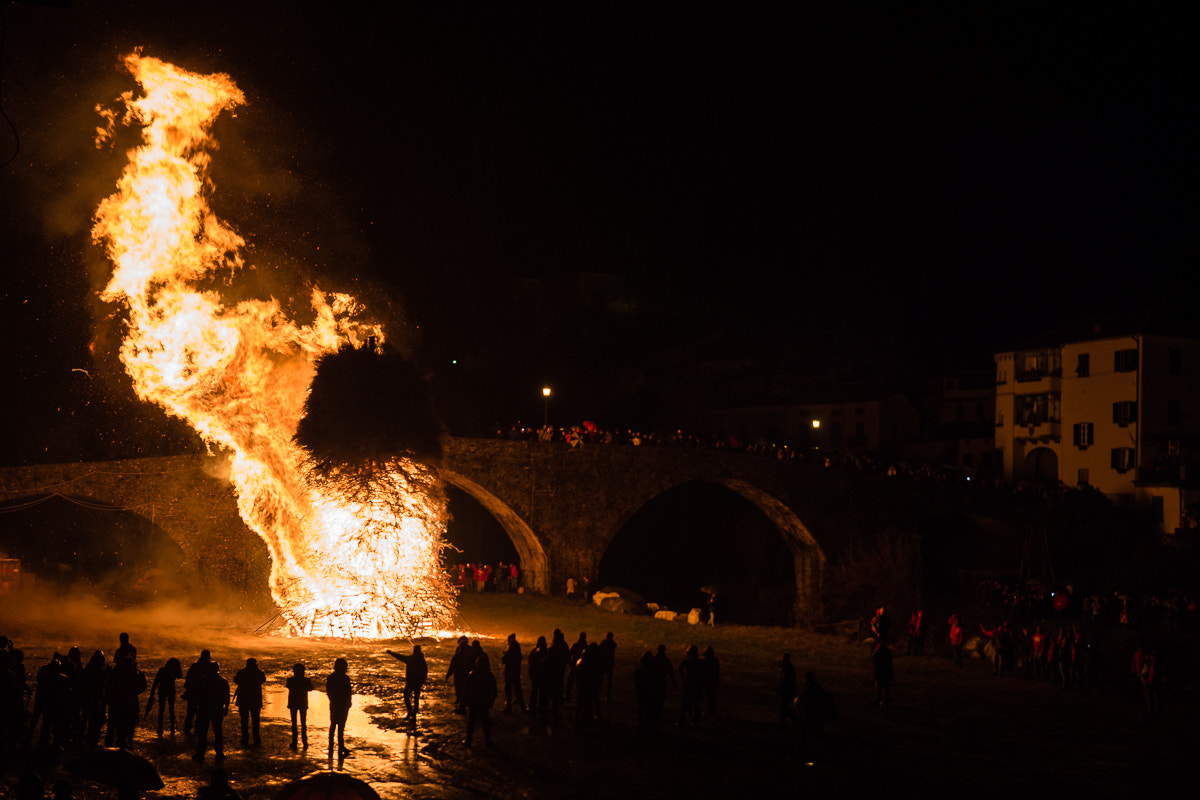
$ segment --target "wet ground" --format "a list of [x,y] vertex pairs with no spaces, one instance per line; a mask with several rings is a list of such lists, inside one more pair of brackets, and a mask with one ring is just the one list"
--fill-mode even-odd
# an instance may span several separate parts
[[[502,695],[492,715],[494,747],[486,747],[478,731],[473,748],[464,746],[465,718],[452,713],[452,689],[443,679],[454,640],[423,641],[432,680],[416,727],[403,723],[402,668],[385,650],[411,651],[411,642],[356,643],[289,640],[247,633],[259,622],[252,613],[237,611],[183,625],[145,622],[119,616],[87,618],[98,630],[81,632],[79,611],[55,614],[30,622],[0,618],[0,628],[24,647],[31,675],[53,651],[77,642],[85,650],[115,645],[117,631],[129,628],[147,678],[170,655],[188,664],[208,645],[227,679],[253,655],[268,675],[262,748],[241,747],[236,713],[225,719],[226,771],[246,800],[264,800],[289,781],[320,770],[340,770],[367,781],[385,798],[553,798],[723,797],[784,791],[823,797],[859,797],[883,791],[934,796],[1073,795],[1085,792],[1098,797],[1160,797],[1188,779],[1198,701],[1192,690],[1167,691],[1161,715],[1148,717],[1113,655],[1103,696],[1010,676],[994,677],[981,661],[956,670],[945,657],[897,657],[893,703],[882,711],[867,702],[872,693],[866,649],[847,638],[771,628],[707,628],[611,615],[535,597],[465,597],[461,620],[463,633],[481,640],[498,675],[505,635],[516,632],[526,654],[536,637],[561,626],[571,642],[585,629],[595,640],[614,630],[618,645],[617,685],[598,731],[575,732],[571,705],[561,724],[542,733],[523,713],[504,714]],[[697,727],[666,726],[655,738],[637,734],[630,676],[640,653],[660,641],[675,655],[688,643],[714,646],[722,661],[721,707]],[[800,756],[795,731],[778,729],[776,685],[778,653],[790,651],[800,673],[813,668],[839,699],[840,717],[830,728],[842,758],[835,762],[819,744]],[[295,661],[304,661],[319,688],[337,656],[348,658],[357,698],[347,727],[349,758],[329,758],[327,706],[320,691],[311,694],[308,750],[291,751],[284,683]],[[155,734],[152,720],[144,719],[134,749],[155,762],[167,786],[145,797],[192,798],[215,765],[211,752],[202,766],[193,762],[190,738]],[[9,767],[2,780],[9,791],[22,768],[36,768],[49,788],[71,754],[34,752]],[[74,780],[76,798],[116,797],[109,787]],[[680,708],[675,689],[667,705],[672,721]]]

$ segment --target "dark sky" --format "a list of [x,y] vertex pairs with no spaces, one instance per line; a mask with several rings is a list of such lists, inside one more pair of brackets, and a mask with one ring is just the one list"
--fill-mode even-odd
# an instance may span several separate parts
[[[256,3],[71,2],[69,9],[29,3],[3,6],[4,36],[0,163],[18,155],[0,170],[5,384],[9,461],[67,458],[125,443],[132,402],[112,361],[96,292],[106,265],[87,241],[91,212],[114,183],[122,158],[93,148],[94,108],[134,85],[117,63],[133,46],[196,71],[228,71],[250,102],[218,128],[214,207],[253,243],[250,258],[276,293],[293,295],[306,280],[359,293],[379,307],[406,311],[408,338],[435,381],[451,428],[540,416],[539,386],[552,382],[561,414],[621,424],[652,397],[650,375],[671,347],[719,332],[735,347],[774,347],[871,363],[938,365],[993,348],[1079,312],[1190,304],[1196,295],[1197,75],[1190,18],[1107,2],[1069,11],[965,8],[950,3],[886,11],[725,7],[717,10],[468,4]],[[145,451],[168,446],[182,435],[148,412],[144,412]],[[580,273],[616,274],[621,281],[584,281],[597,292],[580,293]]]

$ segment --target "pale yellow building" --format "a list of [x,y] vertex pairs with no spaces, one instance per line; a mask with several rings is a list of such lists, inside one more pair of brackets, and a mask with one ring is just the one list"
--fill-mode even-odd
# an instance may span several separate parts
[[1119,507],[1141,509],[1153,515],[1166,533],[1197,524],[1188,511],[1200,498],[1188,468],[1200,442],[1200,339],[1155,332],[1147,315],[1129,315],[1069,325],[1014,350],[996,354],[996,413],[995,444],[1006,480],[1021,483],[1063,483],[1073,486],[1090,485],[1104,493]]

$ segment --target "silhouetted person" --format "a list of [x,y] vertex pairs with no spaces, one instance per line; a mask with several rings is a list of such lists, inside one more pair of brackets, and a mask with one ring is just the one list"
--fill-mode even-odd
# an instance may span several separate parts
[[578,685],[578,705],[576,711],[576,721],[577,729],[583,731],[590,730],[600,716],[599,697],[603,676],[603,667],[598,643],[592,642],[586,648],[576,664],[576,673]]
[[812,671],[805,673],[805,687],[797,705],[800,718],[800,726],[801,732],[799,750],[801,754],[805,752],[809,735],[818,738],[828,749],[833,760],[838,761],[840,756],[832,740],[825,729],[825,724],[837,717],[836,702],[832,694],[818,684]]
[[545,695],[541,690],[546,661],[549,655],[549,650],[545,636],[539,636],[535,646],[531,651],[528,658],[528,667],[530,682],[530,691],[529,708],[531,712],[537,711],[541,716],[541,722],[545,724],[544,704],[547,699]]
[[658,724],[662,714],[667,690],[667,680],[653,653],[646,651],[633,675],[638,721],[637,726],[639,731],[650,734],[657,732]]
[[890,631],[890,618],[884,606],[879,606],[870,624],[877,643],[887,643]]
[[890,685],[894,678],[893,661],[892,653],[886,643],[881,641],[876,646],[871,658],[874,681],[876,686],[875,705],[883,709],[890,700]]
[[468,719],[464,745],[471,746],[474,732],[478,723],[482,726],[486,745],[492,746],[491,733],[490,712],[497,695],[497,687],[495,677],[491,670],[489,659],[477,639],[471,646],[473,658],[465,689],[465,699]]
[[288,692],[288,706],[291,718],[292,732],[290,746],[293,750],[297,748],[298,734],[302,741],[304,748],[308,748],[307,731],[307,712],[309,705],[308,693],[314,690],[314,686],[311,680],[305,674],[305,664],[297,662],[293,667],[293,674],[287,679],[286,684]]
[[139,696],[147,689],[147,682],[143,673],[138,670],[132,657],[127,654],[117,664],[110,675],[109,688],[109,734],[115,729],[115,746],[120,747],[128,747],[132,746],[140,709]]
[[713,647],[708,646],[701,659],[702,669],[702,686],[703,694],[707,703],[708,713],[711,717],[717,714],[717,693],[720,677],[720,666]]
[[211,659],[204,667],[204,671],[198,680],[196,724],[197,749],[193,759],[198,762],[202,762],[207,748],[207,738],[210,728],[213,735],[213,748],[217,762],[224,759],[223,721],[228,712],[231,698],[229,682],[219,673],[219,662]]
[[465,705],[464,701],[466,682],[470,669],[469,661],[470,653],[469,641],[464,635],[458,639],[458,645],[455,652],[451,658],[445,678],[452,681],[455,689],[455,706],[454,710],[456,714],[465,714]]
[[539,710],[548,704],[551,715],[551,721],[555,726],[559,723],[561,716],[561,708],[564,692],[564,678],[570,655],[570,649],[561,630],[556,628],[553,633],[546,661],[543,667],[543,680],[541,688],[543,695],[539,700]]
[[404,698],[408,721],[415,723],[419,712],[420,696],[428,677],[428,666],[420,645],[414,645],[412,654],[404,655],[389,650],[388,653],[406,665],[404,689]]
[[588,645],[586,632],[581,632],[576,642],[570,646],[569,650],[564,700],[568,702],[571,700],[571,696],[573,685],[576,679],[576,666],[579,660],[582,656]]
[[778,686],[777,690],[780,698],[779,715],[779,724],[781,728],[786,729],[789,721],[793,716],[793,706],[796,696],[796,672],[789,653],[784,653],[781,660]]
[[521,671],[523,659],[520,647],[514,632],[508,635],[506,649],[502,656],[506,704],[504,712],[511,713],[514,696],[518,705],[522,712],[527,711],[521,684]]
[[347,757],[350,753],[344,742],[345,727],[352,700],[353,693],[348,673],[348,663],[345,658],[337,658],[334,664],[334,671],[326,679],[326,691],[329,701],[330,724],[329,733],[329,755],[333,757],[335,734],[337,742],[337,752],[340,757]]
[[263,703],[263,686],[266,681],[265,673],[258,667],[256,659],[252,657],[246,660],[246,665],[234,675],[234,682],[236,686],[234,701],[238,709],[241,727],[241,746],[251,745],[251,740],[255,747],[261,746],[260,720]]
[[162,736],[164,729],[164,717],[169,708],[169,729],[172,736],[176,733],[175,709],[176,699],[176,681],[183,679],[183,675],[181,663],[178,658],[172,657],[165,662],[163,666],[158,669],[150,689],[146,709],[146,714],[150,711],[157,695],[158,702],[157,735]]
[[123,632],[119,634],[119,645],[114,654],[114,666],[119,664],[124,656],[129,656],[134,662],[136,667],[137,648],[131,644],[129,634]]
[[83,671],[80,683],[80,703],[84,742],[94,747],[99,744],[101,732],[106,720],[106,695],[108,680],[111,669],[102,651],[96,650]]
[[703,685],[703,666],[699,657],[698,649],[694,644],[687,648],[685,657],[678,666],[682,685],[682,700],[679,721],[681,725],[686,723],[689,719],[693,725],[698,725],[700,716]]
[[186,703],[186,711],[184,725],[184,735],[191,734],[194,730],[195,723],[199,710],[200,699],[203,695],[203,681],[206,676],[211,659],[210,650],[204,649],[196,660],[188,669],[185,676],[183,698]]
[[36,683],[33,708],[27,732],[26,743],[31,743],[34,729],[40,724],[39,746],[47,746],[53,740],[55,744],[65,745],[65,720],[67,696],[69,689],[69,682],[62,667],[63,656],[56,652],[48,662],[40,668],[36,674]]
[[612,686],[615,663],[615,653],[617,645],[612,632],[607,632],[605,637],[599,644],[601,670],[606,689],[606,697],[608,701],[612,701]]

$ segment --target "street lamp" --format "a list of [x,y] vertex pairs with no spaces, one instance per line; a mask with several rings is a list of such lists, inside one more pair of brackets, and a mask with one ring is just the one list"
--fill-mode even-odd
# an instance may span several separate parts
[[544,413],[543,428],[548,427],[548,405],[551,394],[551,388],[545,385],[542,389],[542,394],[544,398]]

